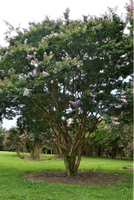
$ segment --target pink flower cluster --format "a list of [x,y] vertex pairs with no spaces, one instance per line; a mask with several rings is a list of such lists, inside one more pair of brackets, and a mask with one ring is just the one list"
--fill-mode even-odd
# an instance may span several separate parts
[[44,76],[48,76],[50,75],[46,72],[44,71],[42,72]]
[[132,80],[131,82],[131,86],[133,87],[134,86],[134,82]]
[[33,58],[31,57],[33,56],[28,54],[27,57],[29,58]]
[[113,121],[113,124],[118,125],[121,123]]
[[90,95],[91,97],[95,97],[95,94],[94,96],[91,92]]
[[75,106],[76,105],[80,103],[80,100],[76,100],[78,101],[73,102],[75,101],[70,101],[68,102]]
[[129,16],[133,15],[134,7],[134,1],[132,0],[130,0],[130,6],[127,2],[126,4],[127,5],[123,7],[127,10],[127,13],[128,11],[127,16]]
[[33,72],[33,75],[37,75],[37,71],[35,69]]
[[23,79],[24,78],[20,75],[19,74],[19,79]]
[[126,37],[126,35],[123,34],[122,37],[124,40]]
[[104,129],[108,129],[108,126],[105,126]]
[[28,39],[26,38],[24,41],[25,44],[27,44]]
[[127,103],[127,100],[126,99],[122,99],[120,100],[124,103]]
[[27,96],[29,94],[29,90],[26,88],[23,94],[23,96]]
[[123,105],[119,105],[115,106],[115,108],[121,108],[122,106]]
[[105,112],[109,111],[108,110],[108,108],[104,109]]

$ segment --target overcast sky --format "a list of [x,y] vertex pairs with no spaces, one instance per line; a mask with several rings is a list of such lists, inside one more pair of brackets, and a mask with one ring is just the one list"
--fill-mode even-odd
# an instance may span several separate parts
[[[28,26],[28,22],[40,22],[46,17],[44,16],[49,16],[51,20],[52,19],[62,18],[63,16],[63,12],[66,10],[67,6],[70,10],[70,19],[82,19],[82,15],[87,15],[89,14],[98,16],[108,10],[107,7],[115,8],[117,5],[117,12],[120,16],[123,12],[123,16],[125,16],[126,11],[124,7],[126,2],[129,3],[129,1],[127,0],[65,0],[67,1],[59,0],[37,0],[39,1],[31,0],[8,0],[4,1],[4,0],[0,2],[1,11],[0,9],[0,45],[5,46],[6,44],[4,40],[5,35],[4,34],[7,30],[7,28],[3,20],[7,21],[12,24],[15,28],[19,26],[19,23],[22,28],[27,28]],[[15,126],[15,120],[11,121],[5,120],[2,126],[8,129],[12,126]]]

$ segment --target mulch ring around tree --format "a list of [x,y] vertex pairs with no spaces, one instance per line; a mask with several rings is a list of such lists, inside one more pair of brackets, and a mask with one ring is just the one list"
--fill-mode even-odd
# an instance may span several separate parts
[[48,183],[54,183],[65,184],[82,185],[93,186],[97,186],[110,185],[116,183],[121,183],[121,179],[125,178],[126,179],[132,179],[132,177],[128,175],[120,174],[109,173],[101,172],[90,170],[80,170],[78,171],[78,175],[74,176],[67,177],[65,171],[60,171],[47,171],[28,173],[23,175],[24,178],[27,178],[36,181],[44,181]]

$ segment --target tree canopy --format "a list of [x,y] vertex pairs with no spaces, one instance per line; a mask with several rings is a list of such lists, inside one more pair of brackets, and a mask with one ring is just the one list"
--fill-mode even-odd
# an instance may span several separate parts
[[[65,24],[62,20],[56,21],[52,21],[47,18],[41,23],[35,24],[31,23],[29,30],[22,32],[18,31],[18,35],[14,38],[9,38],[9,47],[0,49],[1,60],[0,63],[0,71],[1,83],[6,76],[11,82],[11,84],[6,84],[6,87],[2,88],[1,94],[5,100],[1,115],[6,116],[6,113],[16,111],[21,117],[18,121],[20,127],[29,127],[33,124],[39,123],[43,124],[44,130],[51,129],[51,132],[54,137],[55,144],[64,158],[65,166],[68,175],[77,174],[79,164],[80,164],[82,148],[85,142],[89,138],[91,133],[95,130],[97,126],[102,120],[111,121],[110,115],[120,115],[122,110],[126,108],[126,106],[131,104],[132,98],[125,99],[124,93],[127,93],[126,88],[131,88],[130,81],[132,81],[132,45],[131,41],[132,37],[131,33],[124,35],[124,30],[127,24],[111,9],[100,18],[90,16],[88,20],[83,20],[69,21],[69,9],[64,13],[67,21]],[[128,83],[124,81],[129,76],[130,80]],[[117,125],[120,122],[112,122]]]

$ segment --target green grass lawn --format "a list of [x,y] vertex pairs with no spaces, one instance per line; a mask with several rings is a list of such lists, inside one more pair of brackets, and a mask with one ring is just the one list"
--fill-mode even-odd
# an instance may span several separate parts
[[[59,159],[53,158],[53,155],[41,155],[42,158],[51,158],[51,160],[41,161],[30,161],[18,158],[12,156],[17,154],[13,152],[0,152],[0,200],[11,200],[9,199],[23,200],[81,200],[129,200],[133,199],[133,184],[132,180],[122,180],[122,184],[116,184],[108,186],[84,186],[70,185],[54,183],[47,183],[40,181],[37,182],[20,177],[24,173],[30,172],[34,172],[48,170],[57,170],[61,169],[64,170],[64,165],[63,160]],[[133,161],[127,161],[110,159],[100,158],[96,158],[82,157],[81,164],[79,169],[88,170],[92,169],[97,171],[101,171],[115,173],[120,173],[127,174],[132,176],[132,172],[128,172],[121,169],[124,167],[128,167],[133,166]]]

